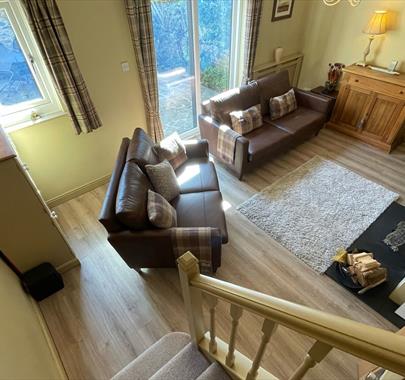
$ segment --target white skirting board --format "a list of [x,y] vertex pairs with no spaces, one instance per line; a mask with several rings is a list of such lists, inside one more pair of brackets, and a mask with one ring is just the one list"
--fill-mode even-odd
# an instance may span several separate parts
[[77,197],[109,182],[112,173],[110,173],[90,182],[68,191],[58,196],[52,198],[46,201],[49,208],[53,208],[76,197]]

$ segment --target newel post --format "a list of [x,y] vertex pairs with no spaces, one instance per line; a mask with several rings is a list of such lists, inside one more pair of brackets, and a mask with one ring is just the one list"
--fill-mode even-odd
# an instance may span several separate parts
[[204,336],[205,332],[202,304],[202,295],[200,290],[190,286],[190,281],[194,276],[199,274],[200,272],[197,258],[189,251],[177,259],[181,286],[186,313],[187,315],[190,333],[192,340],[195,344],[198,344]]

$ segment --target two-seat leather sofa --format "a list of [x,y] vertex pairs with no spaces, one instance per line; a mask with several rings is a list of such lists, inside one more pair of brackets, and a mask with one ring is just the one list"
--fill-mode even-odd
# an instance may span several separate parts
[[[213,97],[202,105],[202,113],[199,117],[199,126],[201,137],[208,140],[210,152],[241,180],[244,173],[265,161],[316,135],[326,122],[333,106],[333,101],[325,97],[306,91],[294,88],[298,109],[276,120],[271,120],[269,113],[269,98],[282,95],[292,88],[289,82],[289,76],[287,70],[275,74],[271,74],[241,87],[227,91]],[[230,164],[220,159],[217,151],[218,129],[223,124],[232,127],[229,113],[238,110],[244,110],[261,103],[261,109],[264,125],[237,139],[234,163]]]
[[[108,240],[115,249],[129,266],[137,270],[141,268],[176,267],[176,258],[172,250],[171,229],[159,229],[152,226],[148,219],[147,212],[147,190],[153,188],[145,173],[145,164],[158,164],[159,160],[153,148],[155,144],[142,129],[138,128],[134,132],[132,139],[124,138],[121,144],[116,162],[100,214],[99,219],[108,232]],[[212,261],[214,272],[221,264],[221,245],[228,242],[228,237],[225,218],[222,206],[222,198],[214,165],[209,159],[208,144],[206,140],[185,142],[188,160],[175,171],[180,187],[180,195],[171,202],[177,213],[177,228],[192,227],[212,227],[211,236]],[[119,215],[115,212],[119,209]]]

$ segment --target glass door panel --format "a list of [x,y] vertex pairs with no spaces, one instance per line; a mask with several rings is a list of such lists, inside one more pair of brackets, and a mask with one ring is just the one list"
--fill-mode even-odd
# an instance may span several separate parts
[[159,94],[160,112],[165,134],[169,135],[174,132],[183,133],[196,127],[195,80],[194,71],[191,4],[190,0],[152,0],[152,17],[155,49],[156,53]]
[[230,65],[231,50],[232,24],[233,0],[198,0],[199,43],[200,51],[200,71],[201,93],[201,99],[206,100],[215,95],[229,89]]

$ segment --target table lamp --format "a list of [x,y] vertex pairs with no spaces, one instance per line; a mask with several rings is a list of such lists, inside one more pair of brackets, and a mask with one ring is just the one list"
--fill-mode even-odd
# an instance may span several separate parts
[[380,35],[386,33],[386,29],[387,11],[375,11],[373,15],[369,21],[366,27],[363,31],[366,34],[368,34],[369,40],[368,44],[363,54],[363,61],[357,64],[364,67],[366,66],[366,59],[370,52],[371,43],[374,39],[376,35]]

